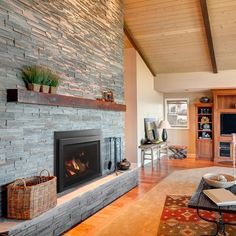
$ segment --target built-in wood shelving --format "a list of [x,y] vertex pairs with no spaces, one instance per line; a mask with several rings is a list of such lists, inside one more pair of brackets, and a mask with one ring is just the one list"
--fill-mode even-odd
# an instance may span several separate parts
[[20,89],[8,89],[7,92],[7,102],[14,102],[28,104],[42,105],[55,106],[73,107],[77,108],[100,109],[100,110],[121,111],[123,112],[126,111],[126,105],[122,104],[118,104],[113,102],[109,102],[97,100],[92,99],[82,98],[71,96],[56,94],[42,93],[36,92]]
[[[232,143],[232,135],[230,134],[221,134],[221,114],[236,114],[236,88],[231,88],[233,89],[216,89],[212,90],[214,103],[214,125],[215,129],[214,134],[214,161],[217,162],[227,162],[231,163],[233,160],[232,149],[233,147],[231,141]],[[228,148],[224,148],[227,146],[228,144]]]
[[236,113],[236,109],[232,108],[228,108],[226,109],[218,109],[219,112],[224,113]]
[[[211,103],[195,103],[196,111],[196,159],[197,159],[213,160],[213,132],[214,134],[213,127],[213,104]],[[202,121],[203,116],[204,117],[208,117],[208,121]],[[208,128],[205,128],[204,125],[208,125]]]

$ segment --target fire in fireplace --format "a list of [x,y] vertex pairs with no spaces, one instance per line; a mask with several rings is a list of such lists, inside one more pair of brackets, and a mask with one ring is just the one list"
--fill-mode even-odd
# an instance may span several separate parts
[[80,155],[79,153],[79,158],[74,159],[76,158],[70,159],[65,161],[65,165],[66,177],[68,178],[72,176],[81,175],[79,174],[86,172],[89,168],[89,164],[85,157],[85,162],[83,163],[80,158],[82,155],[85,156],[84,152],[82,151]]
[[74,187],[101,175],[100,147],[101,135],[100,130],[81,130],[79,131],[71,131],[55,132],[54,137],[54,147],[55,170],[57,178],[57,187],[59,193],[70,188]]

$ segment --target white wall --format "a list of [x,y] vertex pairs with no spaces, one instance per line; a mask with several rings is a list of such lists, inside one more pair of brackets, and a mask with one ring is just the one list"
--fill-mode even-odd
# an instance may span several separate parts
[[132,48],[128,48],[130,49],[125,49],[124,54],[124,78],[125,101],[127,108],[126,112],[125,113],[125,157],[129,160],[136,163],[137,161],[137,157],[138,143],[136,142],[137,138],[137,83],[136,76],[137,72],[136,67],[136,50]]
[[[195,143],[195,134],[196,136],[195,127],[195,112],[194,101],[205,95],[209,95],[211,89],[224,88],[232,88],[236,87],[236,70],[230,70],[226,71],[219,71],[219,73],[215,74],[211,72],[203,72],[181,73],[158,74],[155,79],[155,88],[157,91],[164,92],[166,98],[169,97],[186,97],[190,98],[190,130],[168,130],[169,141],[173,144],[182,145],[188,146],[188,155],[194,157],[196,152]],[[190,91],[186,93],[182,93],[185,91]],[[204,92],[198,92],[200,91],[206,91]]]
[[204,96],[211,98],[212,96],[210,92],[190,92],[192,93],[186,92],[183,92],[179,93],[166,93],[164,94],[164,98],[188,98],[189,100],[189,129],[168,129],[168,141],[169,141],[171,145],[175,145],[188,146],[188,156],[191,157],[195,157],[196,152],[195,141],[196,131],[195,126],[196,122],[195,117],[196,119],[195,112],[195,102],[199,102],[199,99]]
[[181,73],[163,74],[159,74],[156,76],[155,83],[155,88],[157,91],[166,92],[164,93],[173,92],[178,92],[186,90],[192,91],[209,90],[215,88],[229,88],[236,87],[236,70],[230,70],[226,71],[219,71],[219,73],[215,74],[211,72],[203,72]]
[[[159,120],[163,119],[163,94],[156,91],[155,92],[154,85],[154,78],[153,76],[142,59],[138,53],[136,54],[137,62],[137,107],[138,121],[137,123],[138,127],[138,131],[137,142],[140,143],[141,139],[145,137],[144,126],[144,118],[155,118]],[[138,160],[140,164],[141,156],[139,151]]]
[[159,119],[163,119],[163,94],[155,91],[154,86],[154,78],[144,62],[135,49],[131,48],[125,50],[125,100],[127,106],[126,117],[126,129],[125,133],[126,137],[126,158],[141,165],[141,159],[140,150],[137,149],[140,144],[141,139],[145,137],[144,132],[144,118],[153,117]]

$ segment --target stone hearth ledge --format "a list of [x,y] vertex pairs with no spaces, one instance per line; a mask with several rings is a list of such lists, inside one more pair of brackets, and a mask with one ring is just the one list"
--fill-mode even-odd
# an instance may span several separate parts
[[138,185],[138,168],[136,164],[132,164],[130,170],[119,173],[117,177],[115,173],[100,178],[90,183],[60,197],[58,197],[56,207],[31,220],[13,220],[4,218],[0,218],[0,235],[6,235],[29,236],[33,235],[42,236],[59,235],[90,216],[133,188]]

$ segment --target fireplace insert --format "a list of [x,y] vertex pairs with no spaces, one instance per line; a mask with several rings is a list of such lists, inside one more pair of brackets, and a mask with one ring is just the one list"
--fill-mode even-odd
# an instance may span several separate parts
[[55,132],[54,135],[54,159],[55,171],[57,178],[57,189],[58,193],[59,193],[86,182],[99,176],[101,176],[100,144],[101,140],[101,134],[100,130],[95,130],[90,130],[69,131]]

